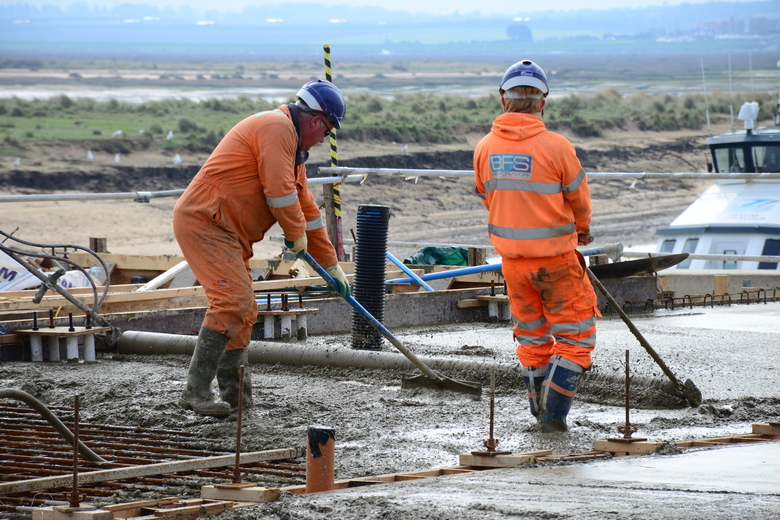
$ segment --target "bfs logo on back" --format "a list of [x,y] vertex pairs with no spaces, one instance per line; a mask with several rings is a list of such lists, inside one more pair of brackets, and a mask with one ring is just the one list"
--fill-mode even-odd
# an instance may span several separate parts
[[491,154],[488,159],[493,178],[498,178],[527,180],[531,179],[532,163],[532,156],[528,155],[514,154]]

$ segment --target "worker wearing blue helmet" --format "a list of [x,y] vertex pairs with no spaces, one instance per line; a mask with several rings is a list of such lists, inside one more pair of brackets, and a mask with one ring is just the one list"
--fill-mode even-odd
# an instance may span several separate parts
[[[350,287],[328,236],[319,208],[307,184],[305,162],[312,147],[322,142],[336,129],[340,128],[346,112],[346,102],[338,88],[325,80],[308,82],[297,92],[296,101],[271,110],[249,116],[237,124],[226,134],[182,195],[174,208],[173,221],[174,233],[186,260],[207,295],[209,303],[190,363],[185,389],[179,402],[181,406],[201,415],[224,417],[237,407],[239,391],[239,367],[247,364],[247,348],[257,315],[257,306],[252,286],[253,279],[249,262],[253,254],[253,244],[261,240],[273,225],[278,223],[282,229],[287,247],[301,257],[306,251],[333,276],[342,295],[350,294]],[[243,405],[248,407],[253,405],[251,379],[245,374]],[[216,376],[221,400],[214,400],[210,385]]]
[[596,343],[596,297],[585,270],[584,261],[575,248],[590,243],[591,200],[586,176],[572,146],[563,136],[547,130],[541,117],[549,91],[547,76],[540,66],[529,60],[523,60],[509,67],[502,78],[499,91],[504,112],[494,120],[490,133],[479,142],[474,155],[476,191],[488,210],[488,231],[491,242],[502,258],[502,271],[506,281],[517,345],[516,352],[522,366],[523,378],[528,391],[531,413],[537,417],[543,431],[567,431],[566,419],[582,373],[592,364],[591,353]]

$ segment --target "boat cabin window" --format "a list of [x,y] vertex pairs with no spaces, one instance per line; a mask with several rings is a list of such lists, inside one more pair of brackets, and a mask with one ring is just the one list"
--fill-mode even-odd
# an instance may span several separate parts
[[[690,238],[685,241],[682,252],[691,254],[695,253],[696,248],[698,244],[699,238]],[[680,269],[688,269],[692,260],[689,258],[679,263],[677,267]]]
[[780,172],[780,146],[755,146],[752,148],[753,152],[753,159],[757,172]]
[[662,244],[660,250],[660,252],[665,253],[671,253],[673,250],[676,243],[676,239],[665,239]]
[[718,148],[714,149],[716,172],[739,173],[745,172],[745,164],[744,150],[741,148]]
[[[780,239],[767,239],[763,248],[762,255],[769,255],[773,256],[780,255]],[[777,263],[773,262],[760,262],[757,269],[777,269]]]
[[[737,262],[738,261],[734,260],[723,261],[723,269],[736,269],[737,267]],[[725,255],[736,255],[738,251],[731,249],[733,250],[724,250],[723,253]]]

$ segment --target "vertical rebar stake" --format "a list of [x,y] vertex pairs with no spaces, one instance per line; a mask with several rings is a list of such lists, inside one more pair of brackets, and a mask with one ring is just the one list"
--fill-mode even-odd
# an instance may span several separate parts
[[49,309],[49,328],[55,328],[54,316],[54,312],[53,309]]
[[495,451],[498,441],[494,437],[494,425],[495,381],[495,367],[491,366],[491,382],[490,405],[489,428],[489,438],[484,442],[484,446],[491,452]]
[[73,444],[74,448],[73,457],[73,487],[69,502],[69,506],[72,508],[78,508],[80,505],[80,499],[78,491],[78,459],[79,453],[78,449],[79,443],[79,396],[77,393],[75,397],[74,420],[74,440]]
[[87,329],[88,330],[92,328],[92,325],[91,312],[89,311],[86,312],[85,323],[85,329]]
[[627,348],[625,355],[625,426],[617,430],[623,434],[624,439],[631,439],[632,435],[636,430],[631,427],[630,420],[630,376],[629,355],[629,351]]
[[73,314],[71,313],[68,314],[69,324],[69,329],[67,329],[71,332],[74,332],[75,330],[73,323]]
[[38,314],[36,310],[34,313],[33,311],[33,329],[31,329],[35,331],[39,330],[38,323]]
[[243,399],[245,366],[242,364],[239,369],[239,383],[237,428],[236,443],[236,456],[233,480],[233,484],[240,484],[242,480],[240,469],[241,439],[242,431]]

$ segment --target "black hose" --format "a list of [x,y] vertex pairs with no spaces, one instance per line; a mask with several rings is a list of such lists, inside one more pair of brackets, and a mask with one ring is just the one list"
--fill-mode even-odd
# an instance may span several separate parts
[[[72,446],[74,439],[74,434],[41,402],[31,395],[21,390],[9,389],[0,389],[0,398],[10,398],[20,400],[24,402],[37,411],[40,415],[46,419],[53,428]],[[79,453],[90,461],[98,463],[107,463],[107,461],[95,453],[79,440]]]

